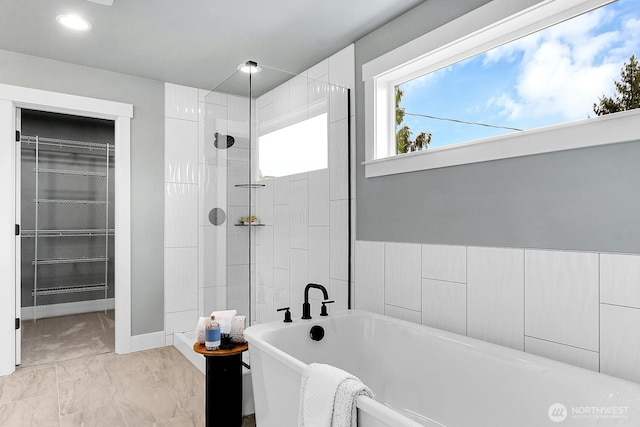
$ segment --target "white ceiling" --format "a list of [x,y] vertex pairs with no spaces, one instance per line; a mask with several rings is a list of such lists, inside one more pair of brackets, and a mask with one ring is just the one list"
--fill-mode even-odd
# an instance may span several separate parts
[[[212,90],[235,71],[238,64],[249,60],[296,73],[303,71],[425,0],[157,0],[116,0],[111,7],[83,0],[0,0],[0,49],[7,50],[164,81]],[[61,27],[55,19],[58,14],[76,12],[91,22],[93,29],[86,33],[77,33]]]

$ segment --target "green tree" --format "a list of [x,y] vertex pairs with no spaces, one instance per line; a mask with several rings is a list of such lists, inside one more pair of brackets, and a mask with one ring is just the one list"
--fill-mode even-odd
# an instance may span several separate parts
[[612,98],[604,95],[598,99],[598,103],[593,105],[594,112],[599,116],[622,111],[640,108],[640,65],[634,53],[630,58],[628,63],[626,61],[621,70],[621,77],[619,81],[614,81],[616,94]]
[[401,103],[404,93],[397,85],[395,88],[395,112],[396,134],[396,153],[399,154],[406,153],[410,151],[415,151],[419,149],[426,149],[432,140],[432,136],[431,132],[422,132],[413,140],[411,140],[412,131],[410,130],[409,126],[403,124],[405,113],[405,109],[401,107]]

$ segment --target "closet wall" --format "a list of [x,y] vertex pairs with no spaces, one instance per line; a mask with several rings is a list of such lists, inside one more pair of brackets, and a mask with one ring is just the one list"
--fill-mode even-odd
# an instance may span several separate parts
[[[106,234],[101,229],[114,229],[114,154],[109,155],[107,174],[106,150],[100,149],[74,148],[40,144],[38,162],[41,173],[35,174],[35,143],[21,143],[21,223],[22,233],[21,265],[22,313],[23,319],[36,318],[113,308],[114,291],[114,270],[113,231]],[[112,121],[22,109],[21,122],[23,140],[32,137],[88,142],[114,145],[114,125]],[[35,302],[37,307],[34,312],[35,246],[35,235],[36,206],[38,210],[38,260],[54,260],[38,267],[37,289],[57,289],[49,293],[38,293]],[[36,180],[38,184],[38,198],[48,201],[36,204]],[[88,287],[105,283],[105,267],[107,292],[100,286]],[[77,203],[68,201],[94,201],[97,203]],[[53,233],[49,230],[65,230],[60,233]]]

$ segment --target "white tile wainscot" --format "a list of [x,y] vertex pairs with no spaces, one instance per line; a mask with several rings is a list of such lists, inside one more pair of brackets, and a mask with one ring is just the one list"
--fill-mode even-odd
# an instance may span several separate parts
[[525,250],[525,335],[599,352],[599,326],[598,253],[587,253],[538,250]]
[[463,246],[429,245],[422,245],[422,278],[441,280],[460,283],[466,283],[467,279],[467,248]]
[[385,314],[392,317],[402,319],[414,323],[421,324],[421,312],[399,307],[386,304],[385,307]]
[[525,337],[524,347],[526,352],[571,364],[595,371],[599,371],[599,356],[598,352],[583,349],[552,342],[529,337]]
[[600,284],[601,302],[618,305],[640,308],[640,256],[636,255],[616,254],[600,254]]
[[422,324],[445,330],[463,335],[467,335],[467,322],[466,309],[467,305],[466,296],[466,284],[427,279],[422,279]]
[[354,308],[384,314],[384,303],[385,299],[384,288],[384,260],[385,246],[384,242],[356,241],[355,248],[355,303]]
[[524,351],[524,251],[519,249],[485,248],[469,247],[467,253],[468,271],[467,294],[467,331],[469,336]]
[[601,372],[640,383],[640,328],[640,309],[601,304]]
[[385,243],[384,262],[385,294],[385,302],[396,307],[401,307],[417,311],[421,311],[422,294],[421,285],[421,245],[417,244],[401,243]]
[[[640,290],[640,255],[515,248],[499,248],[387,242],[357,240],[355,246],[355,308],[379,313],[452,331],[633,381],[640,382],[640,305],[638,301]],[[416,277],[421,281],[419,290],[415,285]]]

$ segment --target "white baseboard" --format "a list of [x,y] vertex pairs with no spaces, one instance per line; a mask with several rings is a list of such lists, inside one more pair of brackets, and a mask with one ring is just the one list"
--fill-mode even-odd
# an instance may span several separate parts
[[95,312],[107,309],[111,310],[115,308],[115,298],[110,298],[106,300],[102,299],[98,300],[85,301],[66,303],[44,305],[35,307],[21,307],[21,320],[33,320],[37,314],[37,319],[62,316],[76,314]]
[[137,335],[131,337],[131,352],[146,350],[165,346],[165,331],[159,331],[159,332]]

